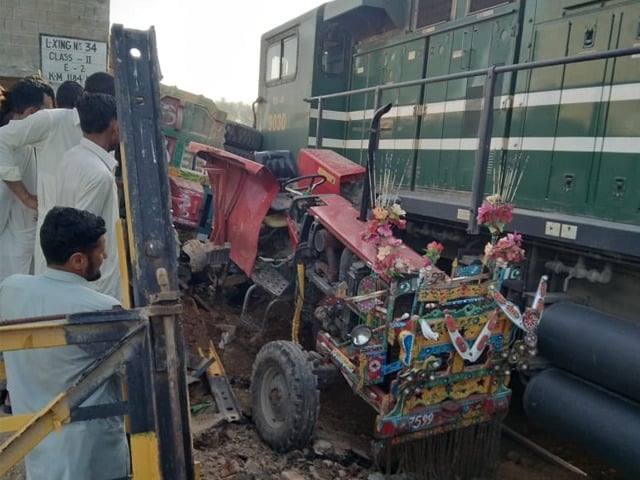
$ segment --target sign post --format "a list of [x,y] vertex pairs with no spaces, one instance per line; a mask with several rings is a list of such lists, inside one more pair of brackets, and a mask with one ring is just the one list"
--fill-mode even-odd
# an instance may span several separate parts
[[40,34],[40,51],[42,75],[48,82],[55,86],[69,80],[75,81],[83,85],[87,76],[99,71],[107,71],[107,43],[102,41],[59,36],[58,35]]

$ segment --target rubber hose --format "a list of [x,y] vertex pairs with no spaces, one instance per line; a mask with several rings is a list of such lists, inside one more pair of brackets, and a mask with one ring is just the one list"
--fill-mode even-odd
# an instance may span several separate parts
[[555,368],[551,368],[534,376],[527,385],[524,395],[524,410],[531,421],[559,437],[586,450],[621,472],[628,474],[632,478],[640,478],[640,405],[627,399],[588,383],[574,376]]
[[538,330],[538,348],[541,355],[557,366],[578,376],[640,403],[640,326],[640,322],[633,322],[586,307],[570,303],[556,303],[544,309]]

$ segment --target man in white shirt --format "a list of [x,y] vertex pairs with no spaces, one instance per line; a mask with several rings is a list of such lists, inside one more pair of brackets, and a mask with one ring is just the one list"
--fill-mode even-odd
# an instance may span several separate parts
[[[35,211],[23,204],[4,183],[0,181],[0,281],[12,274],[19,273],[27,274],[33,271],[33,258],[36,229]],[[7,108],[10,118],[16,120],[23,119],[40,110],[53,108],[53,89],[39,77],[25,77],[12,86],[11,90],[7,94]],[[35,192],[36,186],[36,162],[34,150],[28,145],[15,151],[16,158],[20,158],[19,166],[21,179],[28,191]]]
[[95,93],[83,95],[76,104],[83,136],[79,144],[65,152],[55,180],[57,187],[55,205],[75,208],[88,211],[103,218],[107,226],[107,256],[102,269],[102,277],[91,286],[102,293],[121,299],[120,275],[116,233],[116,225],[119,220],[119,208],[117,187],[114,173],[117,166],[116,159],[109,153],[118,146],[119,134],[115,98],[109,95]]
[[[54,208],[45,217],[41,233],[42,247],[49,267],[40,275],[13,275],[0,284],[0,321],[24,318],[110,310],[120,304],[117,300],[88,288],[92,281],[100,277],[100,269],[105,257],[105,224],[103,220],[89,213],[71,208]],[[65,423],[59,432],[52,432],[25,456],[26,480],[110,480],[128,477],[130,458],[122,415]],[[59,347],[16,350],[4,353],[5,364],[14,414],[25,415],[38,412],[59,394],[75,384],[82,376],[84,371],[105,353],[105,346],[94,346],[89,349],[79,345],[68,345]],[[122,402],[122,385],[115,376],[96,388],[89,398],[82,403],[84,407]]]
[[[77,109],[52,109],[39,111],[22,120],[13,120],[0,130],[0,178],[27,207],[37,209],[38,215],[34,255],[34,273],[41,273],[47,266],[40,246],[39,233],[42,222],[48,210],[54,206],[57,189],[56,181],[57,171],[64,152],[79,143],[82,136]],[[16,153],[23,146],[31,146],[35,148],[37,159],[37,196],[32,194],[22,182],[20,165],[24,158]],[[86,91],[96,91],[96,87],[103,88],[110,93],[114,92],[113,77],[105,72],[99,72],[87,78],[85,85]]]

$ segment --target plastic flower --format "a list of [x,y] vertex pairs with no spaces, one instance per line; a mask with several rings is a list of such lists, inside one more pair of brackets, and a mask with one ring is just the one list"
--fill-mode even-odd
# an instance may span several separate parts
[[502,198],[500,194],[498,193],[496,193],[485,198],[486,202],[492,205],[500,203],[502,203]]
[[400,239],[393,237],[391,237],[387,239],[387,244],[390,246],[394,247],[398,247],[402,245],[403,243],[404,242]]
[[522,248],[522,236],[517,233],[510,233],[500,238],[493,244],[488,244],[485,248],[485,255],[489,258],[501,263],[519,263],[525,256],[525,252]]
[[385,209],[382,207],[377,206],[373,208],[373,215],[375,219],[379,221],[387,219],[389,216],[389,212]]
[[477,216],[477,221],[488,228],[492,236],[501,234],[503,231],[505,226],[513,220],[513,205],[509,203],[504,203],[500,201],[500,196],[497,194],[487,198],[479,208]]
[[394,225],[400,229],[405,229],[406,227],[406,220],[404,219],[394,219],[393,222]]
[[381,225],[376,229],[377,233],[383,237],[388,237],[392,236],[393,232],[390,223],[385,223]]
[[392,253],[392,246],[388,245],[387,245],[380,247],[377,252],[376,258],[381,261],[382,261]]
[[[425,257],[430,260],[431,264],[436,264],[444,250],[444,246],[440,243],[436,241],[431,241],[427,246],[425,250]],[[424,265],[427,266],[429,265]]]
[[398,248],[403,244],[402,240],[393,236],[393,227],[401,229],[406,228],[406,220],[403,218],[406,213],[398,204],[394,203],[388,207],[377,206],[372,209],[373,217],[368,223],[366,228],[361,235],[362,239],[367,242],[372,243],[376,246],[376,255],[372,269],[377,273],[385,275],[389,277],[409,273],[410,268],[407,262],[401,258]]
[[392,218],[394,218],[398,219],[405,216],[407,212],[403,210],[399,204],[395,203],[393,204],[392,204],[389,210],[389,213]]

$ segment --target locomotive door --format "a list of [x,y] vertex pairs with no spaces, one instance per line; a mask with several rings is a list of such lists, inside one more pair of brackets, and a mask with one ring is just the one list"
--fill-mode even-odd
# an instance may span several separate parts
[[[422,119],[419,137],[415,182],[415,189],[427,188],[434,186],[446,186],[447,171],[440,163],[446,161],[440,148],[441,140],[443,133],[444,109],[447,87],[446,82],[439,82],[425,85],[421,109]],[[448,32],[443,34],[435,35],[429,39],[429,44],[426,73],[426,77],[434,77],[448,74],[450,67],[453,33]],[[440,177],[442,171],[444,173],[443,178]]]
[[[394,180],[394,186],[401,184],[403,188],[409,188],[413,182],[413,166],[417,125],[416,106],[420,104],[421,86],[413,86],[400,89],[386,90],[382,96],[381,104],[391,102],[394,107],[389,114],[382,118],[379,148],[376,160],[377,178],[379,180],[386,176]],[[418,79],[423,77],[426,46],[426,38],[421,38],[410,42],[389,47],[384,53],[385,62],[383,62],[381,84],[395,83]]]
[[[374,93],[360,93],[348,98],[348,113],[346,117],[346,157],[360,164],[366,164],[366,140],[368,136],[369,124],[371,120],[371,115],[367,115],[367,110],[374,111]],[[381,58],[376,52],[363,52],[355,54],[352,63],[350,90],[356,90],[374,86],[379,83],[380,62]]]
[[[596,215],[618,221],[640,224],[640,166],[637,155],[640,142],[640,100],[638,78],[640,59],[636,56],[626,56],[610,62],[609,71],[612,71],[612,84],[608,95],[603,100],[603,107],[607,107],[607,115],[600,116],[604,140],[601,153],[592,179],[594,208]],[[616,48],[629,47],[640,42],[640,5],[626,6],[617,12],[620,28]]]
[[[478,147],[477,136],[484,89],[485,76],[478,76],[427,85],[424,96],[423,118],[419,137],[420,151],[418,157],[416,188],[435,187],[458,190],[470,190],[474,167],[475,153]],[[435,36],[430,41],[429,56],[426,73],[428,77],[469,71],[513,62],[515,47],[515,33],[516,15],[511,15],[489,22],[482,22],[451,32]],[[497,109],[494,132],[501,137],[505,130],[504,112]],[[510,82],[498,76],[496,94],[508,93]]]
[[[386,171],[395,176],[396,186],[401,180],[405,186],[410,185],[417,120],[414,109],[420,102],[420,87],[384,90],[380,99],[380,104],[392,101],[394,108],[382,119],[380,142],[376,160],[378,179]],[[368,52],[359,53],[354,57],[350,90],[417,79],[423,76],[426,39],[420,38],[406,43],[387,45]],[[350,98],[346,142],[348,148],[347,157],[364,165],[367,160],[367,143],[372,115],[374,108],[375,94],[371,93],[354,95]]]
[[[607,60],[594,61],[565,65],[562,86],[559,96],[558,118],[547,190],[548,199],[551,205],[571,213],[584,214],[588,209],[587,202],[590,182],[594,164],[595,151],[599,149],[598,130],[601,115],[604,111],[602,102],[605,91],[601,86],[606,84],[605,77]],[[592,51],[603,51],[610,48],[611,33],[613,18],[611,11],[597,14],[584,15],[570,20],[569,25],[567,55],[571,56]]]

